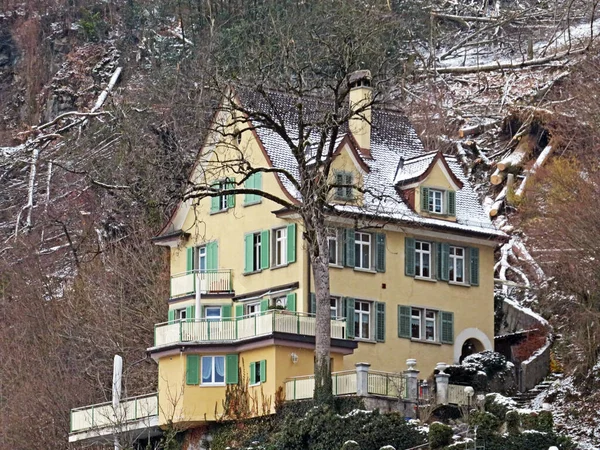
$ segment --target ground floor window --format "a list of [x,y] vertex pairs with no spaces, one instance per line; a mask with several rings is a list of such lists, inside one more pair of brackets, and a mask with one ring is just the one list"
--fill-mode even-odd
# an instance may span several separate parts
[[202,356],[201,362],[202,378],[202,384],[224,384],[225,380],[225,356]]

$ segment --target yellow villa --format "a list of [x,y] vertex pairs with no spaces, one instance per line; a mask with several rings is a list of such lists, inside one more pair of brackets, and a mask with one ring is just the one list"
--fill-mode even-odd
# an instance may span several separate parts
[[[332,189],[332,209],[327,218],[329,251],[332,370],[340,377],[333,382],[336,393],[356,392],[356,363],[368,363],[374,382],[378,373],[401,374],[406,368],[406,359],[416,359],[422,378],[428,378],[437,362],[456,363],[472,351],[493,350],[494,329],[493,292],[494,249],[505,237],[491,223],[455,157],[427,151],[404,115],[397,111],[372,107],[350,119],[346,132],[336,139],[331,182],[343,186]],[[168,317],[155,327],[155,338],[148,351],[158,365],[158,426],[172,423],[189,427],[213,421],[226,416],[226,392],[232,387],[247,383],[254,415],[273,412],[275,400],[310,397],[310,381],[314,370],[315,318],[314,285],[299,215],[257,194],[237,194],[182,201],[167,224],[152,241],[170,251],[171,288]],[[214,119],[231,132],[207,138],[189,180],[193,183],[207,183],[215,189],[225,189],[239,182],[240,175],[227,167],[218,172],[205,169],[239,151],[252,166],[267,169],[250,176],[241,186],[299,202],[295,186],[273,168],[298,173],[290,148],[276,132],[222,111]],[[278,92],[260,95],[241,91],[234,98],[242,105],[250,102],[253,108],[293,108],[294,98]],[[371,95],[369,72],[361,72],[351,79],[350,104],[354,106]]]

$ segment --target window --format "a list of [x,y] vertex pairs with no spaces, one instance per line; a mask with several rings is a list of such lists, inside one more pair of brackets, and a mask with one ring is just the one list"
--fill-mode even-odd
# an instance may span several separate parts
[[341,265],[340,263],[338,243],[338,230],[334,228],[327,230],[327,238],[329,253],[329,264],[334,265]]
[[253,385],[266,382],[266,360],[263,360],[250,363],[249,385]]
[[205,272],[207,268],[207,250],[206,246],[202,246],[198,247],[198,270],[201,272]]
[[371,303],[364,301],[355,301],[354,312],[354,325],[355,337],[359,338],[368,339],[370,338],[370,309]]
[[[263,253],[264,253],[263,244],[264,242],[268,249],[268,231],[264,232],[258,232],[249,234],[245,236],[245,272],[250,273],[259,271],[266,266],[263,265],[264,261],[265,263]],[[268,267],[267,263],[266,267]]]
[[244,305],[244,315],[251,316],[258,315],[260,312],[260,302],[257,302],[253,303],[249,303]]
[[354,177],[352,172],[342,171],[336,171],[335,174],[335,182],[336,186],[335,191],[335,200],[353,200],[353,193]]
[[452,190],[437,189],[425,187],[421,187],[421,211],[433,214],[452,216],[456,216],[456,192]]
[[[229,194],[227,195],[222,195],[211,197],[211,207],[210,212],[214,213],[226,210],[235,206],[235,194]],[[227,190],[235,188],[235,183],[233,179],[227,178],[224,180],[220,180],[212,184],[212,189],[216,191],[220,191]]]
[[186,319],[187,315],[187,310],[186,308],[183,308],[175,310],[175,320],[182,320]]
[[465,264],[465,248],[460,247],[449,246],[449,281],[454,282],[461,283],[465,282],[464,270]]
[[275,308],[285,309],[287,306],[287,295],[282,295],[284,296],[280,296],[272,298],[271,301],[272,306],[277,307]]
[[452,344],[454,336],[453,321],[453,312],[440,311],[423,308],[398,305],[398,336],[402,338],[406,338],[430,342],[440,342],[446,344]]
[[330,300],[330,314],[332,319],[336,319],[342,316],[341,309],[341,303],[339,298],[335,297],[331,297]]
[[220,320],[221,318],[221,307],[219,306],[206,306],[204,309],[204,315],[206,319],[213,320]]
[[367,233],[357,232],[355,234],[355,268],[371,270],[371,234]]
[[427,278],[431,278],[431,245],[429,242],[417,241],[415,243],[415,276],[420,277]]
[[272,265],[275,267],[285,265],[288,263],[287,258],[287,228],[279,228],[274,230],[273,235],[273,246]]
[[225,356],[202,356],[201,361],[201,384],[225,384]]
[[429,192],[429,201],[428,208],[429,212],[438,214],[442,214],[443,210],[443,191],[430,189]]

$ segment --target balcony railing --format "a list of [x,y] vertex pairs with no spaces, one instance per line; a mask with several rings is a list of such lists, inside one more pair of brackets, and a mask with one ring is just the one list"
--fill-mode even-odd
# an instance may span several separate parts
[[198,286],[201,294],[229,293],[233,293],[232,274],[230,269],[220,269],[218,270],[190,271],[181,273],[172,276],[170,288],[171,294],[171,298],[175,298],[195,294]]
[[71,433],[76,433],[88,430],[109,427],[124,427],[129,423],[139,420],[158,416],[158,398],[156,393],[130,398],[122,400],[116,409],[113,407],[112,402],[108,402],[77,408],[71,410]]
[[[367,372],[367,394],[395,398],[405,398],[406,380],[402,374],[374,371]],[[298,400],[312,398],[314,393],[314,388],[315,384],[314,375],[303,376],[291,378],[285,381],[285,386],[286,400]],[[333,395],[354,395],[358,394],[358,380],[361,375],[352,369],[351,371],[332,372],[332,389]]]
[[[316,335],[316,321],[313,315],[282,310],[270,310],[256,314],[234,318],[214,319],[184,319],[155,325],[155,347],[182,342],[214,343],[239,341],[272,334],[276,332],[312,336]],[[345,319],[331,321],[331,338],[345,339]]]

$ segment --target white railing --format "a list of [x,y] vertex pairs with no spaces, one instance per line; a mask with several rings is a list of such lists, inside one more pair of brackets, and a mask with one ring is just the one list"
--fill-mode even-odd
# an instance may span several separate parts
[[[315,382],[314,375],[303,376],[291,378],[285,381],[286,400],[299,400],[312,398],[314,394]],[[341,395],[356,394],[357,390],[357,376],[356,371],[343,371],[332,373],[332,391],[334,395]]]
[[402,398],[406,398],[406,381],[405,377],[399,374],[376,371],[369,371],[368,376],[368,394],[379,395],[389,397]]
[[458,405],[460,406],[469,404],[469,398],[465,391],[466,386],[462,385],[448,384],[448,403]]
[[197,285],[199,285],[201,294],[216,293],[229,293],[233,292],[231,269],[218,269],[220,270],[189,271],[171,276],[171,298],[175,298],[183,296],[195,294]]
[[117,408],[113,408],[112,402],[107,402],[89,406],[77,408],[71,410],[71,433],[79,432],[96,428],[96,429],[110,426],[115,427],[123,426],[130,422],[159,415],[158,414],[158,398],[156,393],[125,399],[119,404]]
[[[234,318],[212,319],[184,319],[155,325],[155,346],[158,347],[180,342],[216,342],[237,341],[270,334],[277,332],[312,336],[316,336],[316,318],[312,315],[282,310],[270,310],[257,314]],[[345,319],[331,321],[331,337],[337,339],[345,339]]]
[[334,395],[340,395],[357,394],[357,375],[356,371],[344,371],[342,372],[336,372],[332,373],[332,390]]

